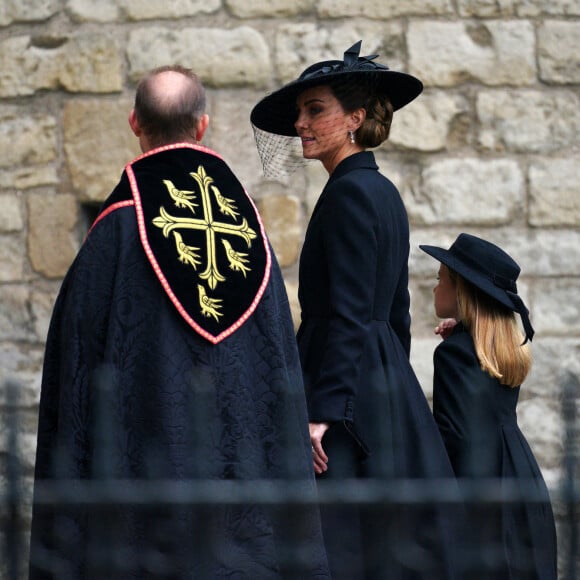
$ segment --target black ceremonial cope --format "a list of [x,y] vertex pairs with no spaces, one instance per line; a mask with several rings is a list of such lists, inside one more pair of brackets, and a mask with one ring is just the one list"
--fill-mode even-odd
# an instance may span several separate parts
[[151,151],[125,166],[136,208],[140,237],[147,256],[161,284],[179,313],[195,331],[212,343],[217,343],[240,327],[256,308],[268,282],[271,258],[268,244],[260,218],[252,201],[232,171],[216,153],[202,147],[181,144]]

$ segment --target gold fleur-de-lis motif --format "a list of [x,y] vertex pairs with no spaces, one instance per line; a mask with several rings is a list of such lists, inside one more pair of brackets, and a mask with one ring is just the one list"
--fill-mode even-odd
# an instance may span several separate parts
[[160,207],[160,214],[151,221],[156,227],[162,228],[162,232],[164,237],[168,237],[175,225],[175,220],[179,218],[174,218],[169,214],[167,212],[164,207]]
[[219,317],[224,315],[218,311],[221,308],[220,303],[223,301],[220,299],[210,298],[207,294],[205,288],[199,283],[197,287],[198,289],[199,304],[200,306],[202,315],[209,317],[213,316],[215,320],[219,322]]
[[251,270],[246,264],[249,262],[247,253],[238,252],[234,250],[228,240],[222,238],[222,243],[226,251],[226,255],[228,259],[230,267],[233,271],[240,271],[246,278],[246,272]]

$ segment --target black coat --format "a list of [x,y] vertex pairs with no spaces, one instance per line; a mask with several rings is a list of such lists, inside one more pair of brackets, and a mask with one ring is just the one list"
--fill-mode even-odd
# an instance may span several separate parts
[[481,578],[552,580],[556,578],[556,535],[549,495],[536,460],[517,422],[516,408],[520,389],[507,387],[481,369],[475,350],[472,337],[462,324],[458,324],[450,337],[437,346],[434,356],[434,415],[445,443],[456,475],[463,479],[494,478],[519,480],[538,494],[539,502],[505,504],[498,509],[487,509],[471,505],[472,529],[476,534],[474,545],[481,550],[480,557],[488,561],[495,550],[497,558],[495,568]]
[[[369,421],[378,404],[384,406],[389,382],[384,380],[385,369],[403,377],[406,382],[412,373],[408,361],[410,349],[410,325],[408,279],[409,229],[406,211],[396,187],[379,172],[372,153],[362,153],[346,158],[334,171],[315,206],[306,234],[300,261],[299,290],[302,318],[298,339],[307,392],[310,422],[351,422],[362,443],[368,450],[384,443],[374,421]],[[388,369],[384,362],[385,352],[394,368]]]
[[[306,389],[310,421],[333,423],[322,442],[329,457],[329,469],[324,478],[360,477],[389,479],[410,478],[453,478],[452,470],[430,409],[410,364],[410,325],[408,279],[409,229],[406,211],[396,187],[379,172],[372,153],[364,152],[347,157],[335,169],[319,198],[308,227],[300,260],[299,293],[302,315],[298,341]],[[442,512],[423,512],[416,519],[407,512],[388,515],[375,512],[368,520],[353,513],[336,515],[325,511],[323,525],[333,578],[455,578],[451,561],[456,539]],[[414,557],[399,567],[395,560],[427,536],[428,554],[436,554],[437,566],[426,572],[410,572],[421,569],[423,562]]]
[[[216,345],[191,328],[166,291],[175,273],[174,290],[191,269],[173,256],[175,272],[164,271],[165,289],[150,259],[152,239],[146,240],[138,218],[142,200],[130,188],[127,170],[93,227],[63,282],[50,325],[42,380],[35,481],[75,480],[173,481],[193,483],[197,480],[277,480],[281,489],[288,480],[314,491],[315,487],[305,401],[292,320],[281,273],[273,255],[268,280],[254,304],[256,310]],[[31,579],[149,578],[178,580],[220,578],[279,579],[292,568],[306,578],[329,578],[317,509],[295,510],[290,520],[266,504],[219,506],[174,506],[162,509],[146,505],[140,510],[117,504],[112,509],[35,505],[32,524]],[[212,154],[185,150],[160,152],[133,164],[130,174],[144,179],[141,190],[181,167],[194,171],[217,160]],[[170,214],[178,211],[177,205],[157,196],[167,188],[147,192],[153,208],[167,207]],[[292,538],[308,543],[300,565],[292,559]],[[199,216],[202,200],[198,196],[184,199]],[[226,261],[217,265],[237,280],[249,273],[228,270]],[[239,213],[243,201],[227,191],[226,195]],[[187,172],[182,176],[188,190],[197,191]],[[167,237],[168,253],[176,249],[171,236]],[[225,297],[218,302],[217,312],[228,305]],[[213,216],[226,221],[216,208]],[[268,240],[257,238],[253,247]]]

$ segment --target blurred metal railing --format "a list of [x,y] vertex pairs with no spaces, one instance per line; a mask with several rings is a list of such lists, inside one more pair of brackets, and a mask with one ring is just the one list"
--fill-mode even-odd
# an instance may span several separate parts
[[[522,502],[540,502],[545,499],[539,496],[535,486],[527,485],[525,481],[509,481],[487,480],[459,484],[454,480],[429,481],[415,480],[379,481],[373,480],[323,481],[315,488],[293,481],[164,481],[86,480],[74,481],[45,482],[36,487],[34,501],[37,506],[58,507],[69,511],[77,508],[115,511],[116,506],[147,510],[161,508],[201,508],[210,511],[213,506],[253,505],[274,506],[292,511],[304,506],[329,504],[356,505],[378,510],[383,515],[393,508],[465,504],[489,506]],[[549,490],[558,519],[560,580],[577,580],[579,576],[580,555],[579,538],[580,515],[579,511],[580,491],[577,481],[579,466],[578,458],[579,442],[578,410],[580,387],[577,376],[570,374],[562,381],[562,414],[565,427],[563,466],[564,475],[559,486]],[[0,501],[0,536],[3,540],[2,551],[3,570],[0,574],[0,580],[19,580],[25,578],[28,554],[25,540],[28,523],[24,514],[31,501],[30,489],[26,490],[21,467],[16,413],[8,413],[7,434],[7,452],[4,457],[5,466],[0,475],[4,479]],[[295,574],[287,576],[302,580],[300,572],[300,555],[305,548],[296,537],[294,545],[287,546],[286,559],[294,564]],[[7,391],[8,408],[16,408],[19,386],[10,381],[2,387]],[[393,537],[396,542],[396,524],[393,525]]]

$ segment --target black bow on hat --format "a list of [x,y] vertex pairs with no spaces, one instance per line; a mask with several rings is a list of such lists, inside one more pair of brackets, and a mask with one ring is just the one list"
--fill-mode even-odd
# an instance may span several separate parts
[[390,70],[387,66],[383,64],[371,62],[380,55],[359,56],[362,44],[361,40],[344,52],[343,61],[328,61],[335,64],[317,63],[307,68],[299,77],[298,81],[305,81],[321,75],[326,75],[331,73],[360,71],[370,66],[369,71],[373,69]]
[[503,250],[490,242],[466,233],[461,233],[448,250],[436,246],[424,245],[418,246],[425,252],[447,266],[489,296],[495,299],[511,310],[517,312],[521,317],[526,337],[524,343],[533,339],[534,331],[529,318],[529,312],[522,299],[518,294],[516,281],[521,270],[518,264]]
[[252,124],[260,130],[279,135],[297,136],[294,124],[296,117],[296,98],[303,91],[313,86],[327,84],[336,79],[347,78],[354,81],[372,78],[374,90],[379,94],[388,96],[394,110],[402,108],[418,96],[424,90],[420,80],[408,74],[391,70],[385,65],[374,62],[378,55],[360,56],[362,41],[358,42],[344,52],[343,59],[318,62],[306,68],[298,78],[263,98],[253,109],[250,116]]

